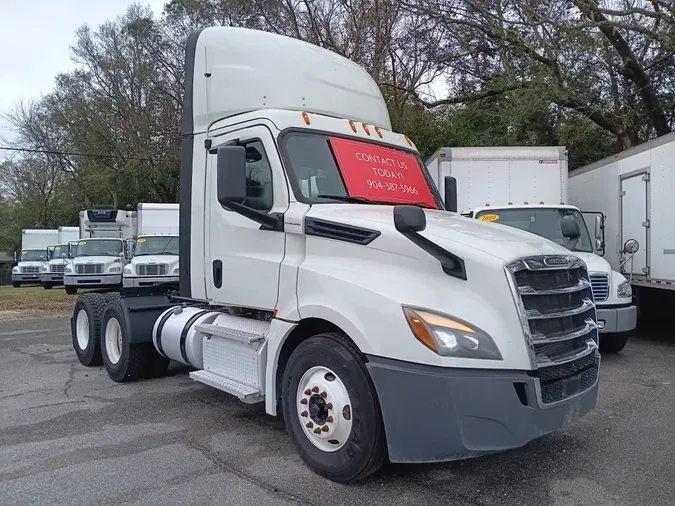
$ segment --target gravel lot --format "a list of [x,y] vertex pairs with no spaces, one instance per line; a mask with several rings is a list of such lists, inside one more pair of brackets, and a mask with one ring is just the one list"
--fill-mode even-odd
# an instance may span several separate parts
[[102,368],[85,368],[79,364],[72,349],[67,317],[0,322],[0,495],[3,504],[168,504],[197,505],[216,504],[260,506],[293,504],[384,505],[520,505],[601,506],[673,504],[675,486],[675,336],[670,341],[644,336],[631,340],[621,355],[603,357],[599,408],[572,426],[509,453],[449,464],[414,466],[390,465],[370,479],[351,486],[333,484],[312,474],[298,459],[281,421],[265,415],[262,407],[245,405],[225,394],[190,381],[184,369],[172,369],[166,378],[121,385],[111,382]]

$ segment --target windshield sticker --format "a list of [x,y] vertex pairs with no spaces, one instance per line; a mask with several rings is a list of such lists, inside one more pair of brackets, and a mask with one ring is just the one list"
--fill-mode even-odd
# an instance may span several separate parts
[[27,251],[22,251],[21,253],[22,255],[26,255],[27,253]]
[[139,243],[143,243],[146,242],[146,239],[142,238],[140,238],[136,241]]
[[418,204],[436,209],[438,208],[417,157],[413,154],[364,142],[340,138],[330,137],[330,143],[335,155],[349,195],[382,202],[393,202],[405,204]]
[[77,244],[81,246],[88,244],[85,242],[87,241],[81,241]]
[[499,219],[499,215],[493,214],[486,214],[481,216],[477,219],[480,221],[486,221],[491,222],[498,221]]

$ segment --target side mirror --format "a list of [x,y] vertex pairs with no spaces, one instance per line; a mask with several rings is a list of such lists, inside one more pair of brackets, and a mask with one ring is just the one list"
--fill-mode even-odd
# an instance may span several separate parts
[[246,197],[246,149],[242,146],[233,146],[228,145],[217,148],[217,197],[220,204],[229,208],[231,203],[242,204]]
[[561,231],[564,238],[571,239],[575,239],[580,237],[581,235],[580,227],[576,221],[572,219],[563,219],[561,222]]
[[603,223],[602,216],[598,215],[595,218],[595,229],[594,233],[596,241],[597,240],[602,240],[602,231]]
[[458,201],[457,188],[457,182],[455,178],[451,176],[445,176],[444,181],[444,202],[446,210],[452,212],[457,212]]
[[640,246],[638,241],[634,239],[630,239],[625,242],[625,243],[623,247],[623,252],[629,254],[634,254],[639,250]]
[[421,207],[409,205],[399,205],[394,208],[393,214],[395,227],[397,231],[404,235],[423,231],[426,227],[426,216],[424,211]]
[[602,252],[604,249],[604,244],[602,240],[600,239],[596,239],[595,242],[595,250],[599,252]]

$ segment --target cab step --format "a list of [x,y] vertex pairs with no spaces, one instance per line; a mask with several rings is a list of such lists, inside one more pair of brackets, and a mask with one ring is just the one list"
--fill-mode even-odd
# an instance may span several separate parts
[[263,321],[223,314],[218,317],[213,323],[196,325],[195,329],[207,336],[215,336],[222,337],[249,344],[265,340],[271,326],[270,322]]
[[240,383],[228,378],[223,377],[207,371],[202,370],[200,371],[194,371],[189,373],[189,377],[194,380],[222,391],[235,396],[245,403],[256,403],[261,401],[265,398],[260,391],[254,387]]

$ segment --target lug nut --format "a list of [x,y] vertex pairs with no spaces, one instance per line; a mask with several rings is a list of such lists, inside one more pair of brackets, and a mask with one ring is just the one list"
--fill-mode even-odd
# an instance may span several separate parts
[[321,392],[320,396],[325,399],[326,397],[327,399],[327,392],[323,391],[324,392]]
[[302,417],[308,417],[308,413],[307,411],[303,411],[301,414]]
[[311,395],[312,391],[309,389],[308,389],[304,391],[304,394],[307,395]]
[[330,403],[327,403],[326,408],[330,410],[334,408],[333,407],[332,403],[328,402]]
[[324,432],[328,432],[329,430],[329,428],[328,427],[324,425],[321,430]]
[[312,422],[308,422],[306,425],[306,427],[311,429],[312,427],[313,429],[313,424]]
[[328,416],[326,420],[328,423],[332,423],[334,420],[335,419],[331,416]]
[[321,434],[321,428],[316,428],[314,431],[315,434]]
[[308,405],[308,400],[306,398],[302,398],[304,399],[301,399],[300,404],[306,405],[307,403]]
[[319,388],[320,387],[316,386],[312,388],[312,392],[317,393],[319,392]]

